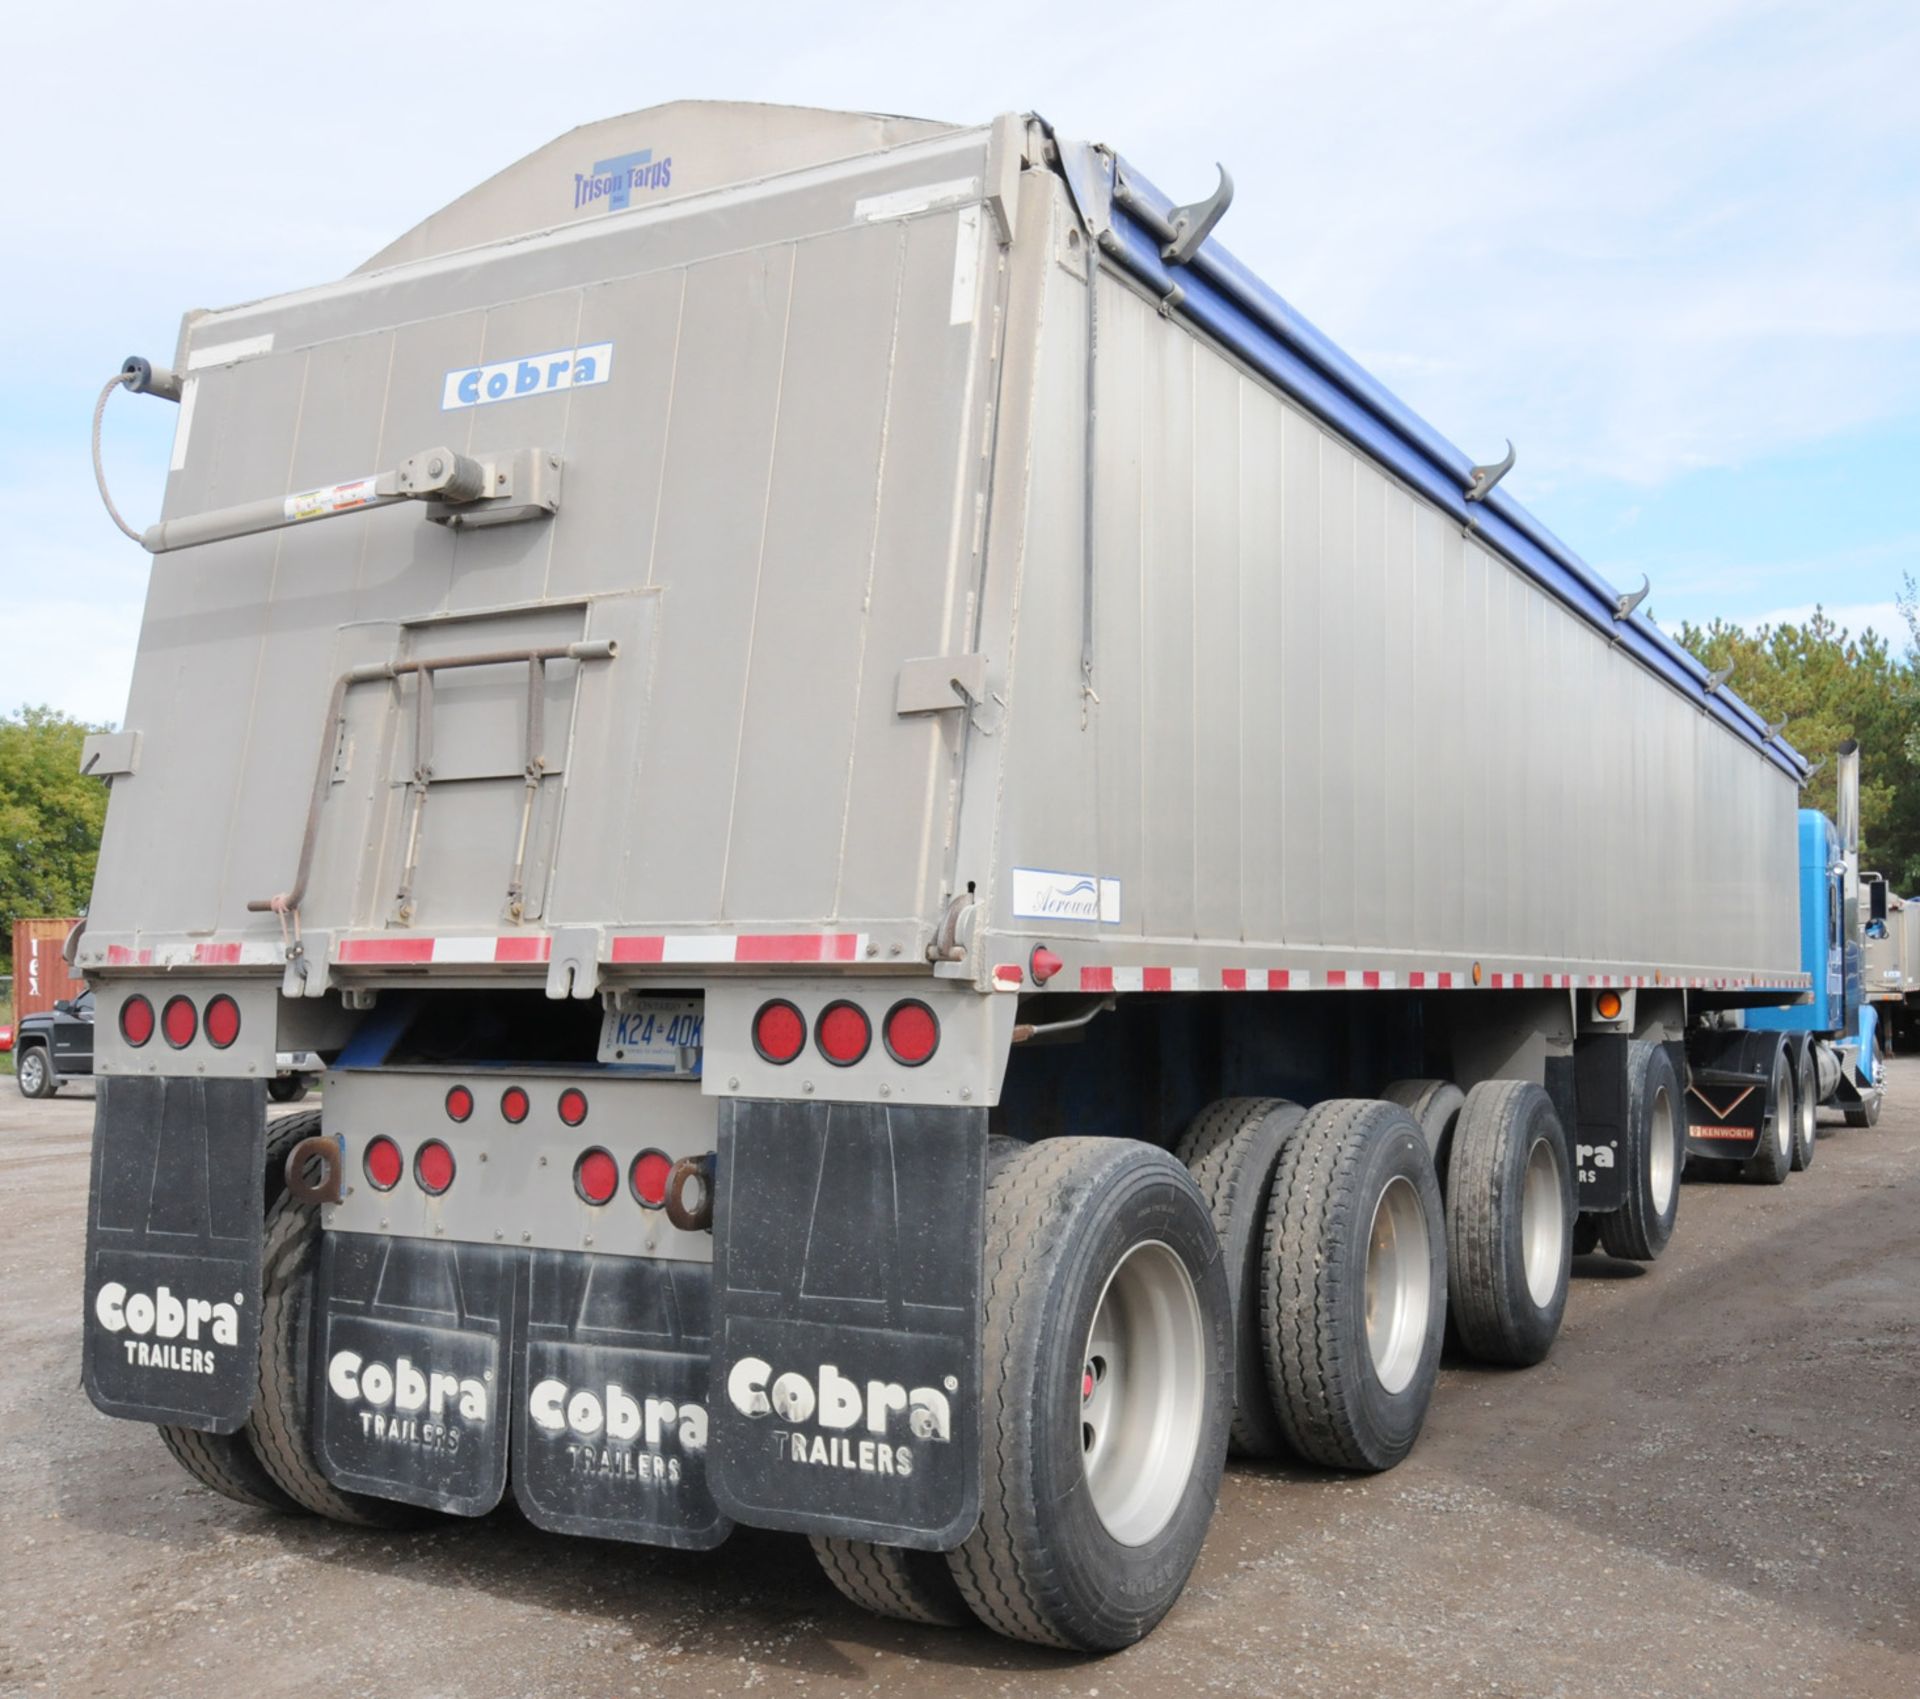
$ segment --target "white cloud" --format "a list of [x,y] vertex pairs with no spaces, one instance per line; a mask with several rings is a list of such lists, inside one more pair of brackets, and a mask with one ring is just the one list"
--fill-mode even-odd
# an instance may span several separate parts
[[[1876,633],[1898,651],[1904,650],[1908,642],[1908,628],[1897,604],[1891,601],[1821,606],[1825,616],[1836,625],[1857,636],[1869,631]],[[1806,603],[1779,609],[1738,622],[1751,630],[1786,623],[1805,624],[1820,604]]]

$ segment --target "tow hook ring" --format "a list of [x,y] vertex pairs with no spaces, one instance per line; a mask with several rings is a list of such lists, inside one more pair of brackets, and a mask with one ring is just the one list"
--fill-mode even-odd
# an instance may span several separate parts
[[[340,1204],[343,1166],[341,1147],[337,1139],[324,1135],[315,1135],[300,1141],[288,1154],[284,1169],[286,1189],[296,1201],[307,1205]],[[309,1177],[311,1164],[318,1164],[317,1176]]]
[[[672,1225],[683,1232],[711,1231],[713,1216],[715,1153],[682,1158],[675,1163],[670,1173],[666,1191],[665,1212]],[[684,1196],[690,1183],[698,1186],[698,1204],[689,1209]]]

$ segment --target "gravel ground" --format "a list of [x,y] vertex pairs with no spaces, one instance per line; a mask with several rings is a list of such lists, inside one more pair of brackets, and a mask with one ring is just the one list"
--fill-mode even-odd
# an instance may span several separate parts
[[1546,1366],[1518,1373],[1448,1363],[1422,1443],[1399,1470],[1365,1481],[1270,1465],[1231,1467],[1211,1537],[1183,1602],[1146,1644],[1098,1662],[1042,1653],[975,1633],[915,1630],[862,1616],[832,1593],[800,1540],[744,1531],[717,1553],[693,1555],[545,1537],[507,1514],[415,1536],[376,1535],[242,1511],[189,1482],[146,1429],[98,1416],[78,1388],[80,1286],[91,1106],[81,1086],[48,1105],[0,1098],[0,1693],[175,1695],[722,1695],[763,1687],[789,1693],[1418,1696],[1900,1695],[1920,1690],[1920,1064],[1896,1061],[1880,1128],[1824,1127],[1816,1165],[1783,1188],[1689,1184],[1675,1245],[1654,1269],[1582,1258],[1562,1338]]

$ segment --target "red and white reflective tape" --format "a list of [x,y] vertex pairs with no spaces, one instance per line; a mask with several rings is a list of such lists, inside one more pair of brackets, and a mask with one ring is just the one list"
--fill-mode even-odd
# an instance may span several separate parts
[[135,947],[110,943],[105,949],[104,964],[109,967],[184,967],[285,966],[286,949],[279,941],[257,940],[183,940],[177,942]]
[[787,964],[853,962],[865,957],[868,935],[854,933],[809,934],[679,935],[619,935],[612,938],[610,960],[615,964]]
[[[1470,970],[1326,969],[1319,975],[1300,969],[1238,968],[1207,969],[1148,966],[1084,965],[1077,971],[1080,992],[1211,990],[1244,991],[1312,990],[1317,987],[1330,990],[1572,989],[1576,987],[1618,989],[1649,988],[1800,991],[1812,985],[1810,975],[1792,975],[1777,979],[1748,976],[1691,977],[1675,975],[1620,975],[1485,971],[1477,981]],[[1006,989],[1020,985],[1017,967],[996,968],[996,985],[1002,972],[1012,977]]]
[[335,961],[347,965],[487,965],[547,963],[551,955],[551,938],[545,934],[454,936],[389,936],[342,940],[336,948]]

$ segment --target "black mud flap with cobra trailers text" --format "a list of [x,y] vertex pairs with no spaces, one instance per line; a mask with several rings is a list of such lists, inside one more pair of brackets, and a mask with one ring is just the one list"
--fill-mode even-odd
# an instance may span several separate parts
[[556,1532],[692,1549],[716,1547],[734,1526],[716,1507],[707,1479],[708,1391],[712,1274],[708,1264],[544,1250],[523,1255],[514,1359],[513,1477],[515,1500],[534,1525]]
[[708,1473],[720,1510],[745,1524],[941,1551],[959,1546],[978,1520],[981,1499],[979,1410],[982,1259],[987,1132],[985,1110],[755,1101],[724,1103],[719,1123]]
[[115,1076],[99,1078],[91,1167],[83,1338],[83,1382],[93,1404],[108,1415],[225,1434],[238,1430],[249,1412],[254,1393],[260,1310],[266,1091],[260,1080]]
[[323,1234],[313,1298],[310,1369],[315,1450],[326,1478],[343,1489],[466,1516],[484,1515],[499,1503],[506,1487],[511,1406],[507,1375],[522,1253],[503,1248],[330,1231]]

